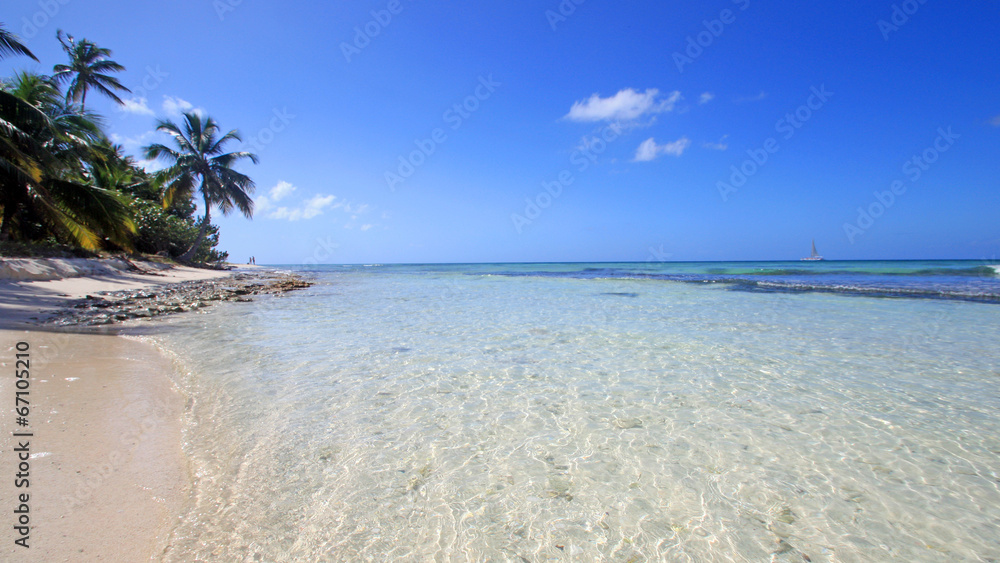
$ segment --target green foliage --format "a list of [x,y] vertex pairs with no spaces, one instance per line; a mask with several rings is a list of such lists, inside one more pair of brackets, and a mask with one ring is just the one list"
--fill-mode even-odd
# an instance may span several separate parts
[[[173,166],[163,173],[151,174],[136,165],[134,159],[108,140],[102,116],[85,109],[87,90],[94,90],[121,103],[115,92],[128,92],[111,74],[125,69],[110,59],[111,51],[84,39],[79,41],[59,31],[57,37],[70,60],[68,65],[55,65],[53,77],[24,71],[0,81],[0,255],[48,255],[52,253],[120,250],[167,254],[187,261],[218,262],[229,257],[216,249],[219,238],[218,227],[210,223],[208,211],[202,221],[195,218],[196,206],[192,196],[201,195],[209,209],[214,206],[227,215],[233,208],[251,216],[253,182],[230,167],[244,157],[256,161],[256,156],[245,153],[223,153],[223,144],[240,138],[235,131],[218,137],[218,126],[209,117],[203,124],[199,116],[187,116],[189,128],[184,132],[169,123],[157,123],[161,130],[195,143],[176,152],[157,145]],[[13,55],[35,56],[0,24],[0,59]],[[191,136],[192,119],[199,132]],[[201,185],[184,181],[199,177]],[[59,86],[68,84],[65,95]]]
[[140,252],[154,254],[165,252],[174,257],[181,255],[190,245],[197,235],[197,228],[188,221],[169,214],[159,204],[146,200],[134,199],[131,206],[134,214],[137,226],[136,249]]
[[65,120],[50,114],[13,93],[0,90],[0,206],[3,210],[0,238],[36,239],[35,226],[40,223],[62,242],[68,242],[90,249],[99,249],[105,240],[123,248],[129,248],[134,228],[123,194],[88,184],[82,176],[89,152],[80,131],[90,130],[93,125],[84,118]]
[[199,235],[192,247],[181,256],[181,260],[191,260],[199,251],[202,239],[208,232],[212,207],[217,207],[225,216],[237,209],[248,218],[252,217],[254,182],[247,176],[231,168],[241,160],[248,159],[257,164],[259,158],[254,154],[243,151],[225,153],[225,144],[242,139],[236,129],[220,136],[221,128],[211,117],[204,117],[198,112],[185,112],[182,127],[170,121],[158,121],[157,130],[172,136],[176,145],[176,149],[157,143],[145,147],[145,156],[149,159],[162,159],[171,165],[158,176],[165,185],[164,200],[168,206],[178,199],[191,199],[196,192],[203,198],[205,215],[202,220]]
[[78,247],[58,244],[54,239],[51,238],[32,243],[8,241],[0,241],[0,257],[11,258],[32,257],[55,258],[94,258],[99,256],[98,254]]
[[219,228],[215,225],[210,225],[205,236],[200,243],[194,257],[194,262],[211,263],[220,263],[228,260],[228,251],[219,251],[215,248],[218,244],[219,238]]
[[[174,259],[181,256],[198,240],[199,226],[189,217],[179,217],[170,210],[166,210],[157,202],[133,198],[132,207],[138,229],[135,245],[139,252],[151,254],[165,253]],[[225,260],[229,254],[215,249],[219,241],[218,226],[212,225],[207,230],[207,234],[200,243],[193,259],[199,262],[217,262]]]
[[70,35],[64,35],[61,29],[56,35],[70,61],[69,65],[61,64],[55,66],[53,78],[57,83],[70,83],[66,95],[67,101],[81,102],[81,108],[85,107],[88,90],[94,89],[118,103],[123,104],[122,100],[116,95],[115,91],[130,92],[130,90],[121,84],[118,80],[106,73],[124,71],[125,67],[110,59],[112,53],[110,49],[102,48],[84,38],[78,42]]

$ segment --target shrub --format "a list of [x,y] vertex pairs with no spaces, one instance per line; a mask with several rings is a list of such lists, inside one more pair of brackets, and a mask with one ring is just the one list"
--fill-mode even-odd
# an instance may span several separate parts
[[[135,245],[137,251],[150,254],[165,252],[175,258],[183,254],[197,238],[199,226],[192,218],[182,218],[176,211],[164,210],[161,205],[144,199],[134,199],[131,204],[138,230]],[[226,260],[229,253],[216,251],[219,237],[217,225],[211,225],[194,258],[195,261],[212,263]]]

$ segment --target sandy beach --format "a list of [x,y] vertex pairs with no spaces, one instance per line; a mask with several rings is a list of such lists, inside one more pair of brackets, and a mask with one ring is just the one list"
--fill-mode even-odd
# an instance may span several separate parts
[[[188,468],[181,446],[181,426],[185,400],[170,378],[176,366],[153,346],[111,330],[83,332],[56,331],[32,323],[71,301],[96,292],[148,288],[185,281],[212,279],[227,276],[230,272],[179,267],[161,270],[129,271],[100,268],[70,272],[71,277],[55,277],[44,261],[23,261],[18,264],[22,271],[27,262],[41,279],[0,280],[0,364],[7,373],[15,369],[15,354],[27,346],[30,362],[28,427],[18,427],[14,408],[16,378],[0,377],[0,396],[8,407],[0,410],[0,424],[4,428],[0,471],[11,478],[3,495],[5,514],[17,508],[15,495],[28,493],[29,550],[12,543],[22,535],[9,529],[0,559],[24,561],[156,561],[190,492]],[[27,486],[15,489],[13,475],[19,472],[16,450],[28,450]],[[28,432],[31,436],[13,437],[13,432]]]
[[51,311],[64,307],[69,302],[98,292],[142,289],[188,281],[216,279],[229,276],[232,272],[178,266],[162,269],[148,265],[139,265],[133,270],[121,269],[95,260],[3,259],[0,265],[0,329],[14,329],[31,326],[38,320],[43,320],[51,315]]

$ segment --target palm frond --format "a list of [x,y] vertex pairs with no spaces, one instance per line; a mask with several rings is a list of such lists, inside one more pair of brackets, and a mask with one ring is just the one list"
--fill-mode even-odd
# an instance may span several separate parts
[[38,62],[37,58],[27,47],[22,44],[16,35],[4,29],[2,23],[0,23],[0,59],[4,58],[8,55],[21,55],[26,56]]
[[138,231],[128,203],[129,197],[119,192],[62,180],[53,179],[45,183],[49,195],[63,211],[65,216],[71,218],[72,222],[95,234],[102,234],[115,244],[124,248],[132,249],[131,237]]
[[[195,182],[194,177],[190,174],[182,173],[173,177],[163,192],[162,205],[164,209],[169,209],[178,199],[190,199],[193,193]],[[166,180],[170,175],[164,175],[160,177],[161,181]]]

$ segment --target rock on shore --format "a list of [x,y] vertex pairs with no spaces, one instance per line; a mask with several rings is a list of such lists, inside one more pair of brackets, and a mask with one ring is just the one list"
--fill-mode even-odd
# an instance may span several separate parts
[[264,273],[242,273],[221,279],[183,282],[151,289],[108,292],[90,295],[70,303],[70,308],[57,310],[44,324],[59,326],[92,326],[113,324],[139,318],[149,318],[198,310],[223,301],[250,302],[253,295],[278,294],[309,287],[313,284],[293,274]]

